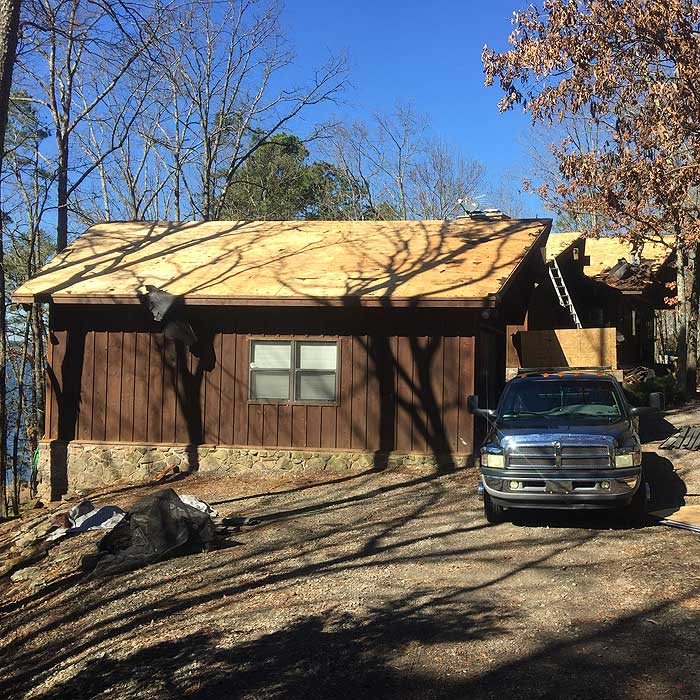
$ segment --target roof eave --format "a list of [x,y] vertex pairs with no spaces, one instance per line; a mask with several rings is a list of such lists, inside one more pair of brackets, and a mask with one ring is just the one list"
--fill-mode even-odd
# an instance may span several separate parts
[[[444,298],[402,297],[357,297],[353,296],[317,298],[303,297],[183,297],[183,303],[187,306],[284,306],[313,307],[347,307],[420,308],[494,308],[498,302],[498,295],[488,295],[484,297]],[[137,305],[142,303],[137,296],[45,295],[12,295],[13,302],[21,304],[39,303],[101,305]]]
[[510,274],[497,293],[493,295],[494,305],[500,304],[517,275],[522,267],[531,259],[533,255],[538,254],[542,246],[541,244],[543,237],[546,245],[546,241],[551,231],[553,219],[543,219],[544,226],[541,231],[532,243]]

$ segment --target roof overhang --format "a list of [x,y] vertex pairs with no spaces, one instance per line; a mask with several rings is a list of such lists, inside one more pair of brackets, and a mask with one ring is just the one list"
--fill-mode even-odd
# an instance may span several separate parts
[[[272,307],[285,306],[308,307],[341,307],[350,308],[354,307],[439,308],[494,308],[501,301],[502,293],[482,298],[407,298],[385,297],[329,297],[321,299],[304,297],[209,297],[183,298],[182,303],[186,306],[194,307],[207,306],[261,306]],[[34,298],[29,295],[13,295],[13,301],[18,304],[51,303],[58,305],[138,305],[142,303],[138,297],[130,296],[73,296],[57,295],[52,297],[41,295]]]
[[[297,294],[295,289],[289,289],[292,294],[272,288],[270,293],[258,294],[251,288],[251,294],[245,294],[245,285],[238,284],[239,289],[218,289],[211,295],[200,288],[194,294],[187,291],[179,294],[166,283],[163,289],[178,296],[183,304],[191,307],[214,306],[242,307],[251,306],[341,307],[418,308],[493,308],[499,305],[524,267],[532,262],[532,255],[541,256],[542,247],[551,229],[551,219],[537,219],[490,223],[485,233],[475,229],[476,225],[472,222],[389,222],[395,230],[404,225],[408,231],[393,244],[401,252],[407,240],[414,240],[405,237],[420,225],[431,231],[442,230],[442,226],[451,226],[459,236],[448,240],[461,241],[456,252],[469,263],[462,271],[449,266],[454,264],[455,246],[438,251],[437,260],[424,265],[424,269],[418,275],[412,276],[410,266],[407,271],[399,268],[397,276],[405,276],[422,281],[420,274],[431,274],[427,285],[413,284],[413,290],[405,289],[406,293],[416,290],[417,294],[401,294],[401,289],[382,289],[382,285],[390,286],[391,279],[385,283],[386,272],[380,269],[377,283],[367,294],[360,289],[341,296],[332,294],[336,290],[328,289],[329,294],[315,293]],[[82,270],[91,253],[89,246],[95,237],[90,238],[92,229],[82,239],[84,244],[79,252],[87,251],[87,255],[75,257],[77,251],[67,249],[69,264],[75,266],[76,272],[65,272],[66,279],[51,281],[50,277],[62,263],[50,263],[34,278],[13,293],[12,298],[15,303],[25,304],[50,302],[59,305],[137,305],[143,303],[138,289],[119,289],[119,280],[109,289],[109,284],[105,283],[102,289],[69,289],[77,285],[67,276],[72,273],[80,283],[79,274],[90,275],[89,270]],[[475,256],[467,250],[469,245],[479,245],[483,239],[486,244],[500,251],[501,241],[512,240],[510,262],[502,277],[493,279],[493,283],[479,296],[478,286],[485,287],[480,276],[484,269],[475,266],[483,264],[476,255],[477,262],[471,262]],[[285,226],[289,228],[301,226],[300,222],[272,222],[270,226]],[[331,229],[340,222],[311,222],[318,225]],[[142,269],[138,272],[143,281],[141,286],[148,281],[148,271]],[[474,243],[461,235],[464,227],[474,239]],[[108,232],[118,230],[118,224],[105,224]],[[458,285],[464,285],[464,297],[454,292]],[[216,231],[208,237],[210,246],[216,242]],[[225,222],[210,222],[207,226],[223,226]],[[363,239],[356,241],[348,239],[358,249]],[[255,266],[248,264],[246,272],[250,275]],[[484,260],[489,261],[494,252],[487,252]],[[368,270],[369,280],[374,281],[373,270]],[[119,262],[122,268],[128,267],[129,262]],[[425,244],[432,244],[432,239],[426,237]],[[160,287],[157,274],[153,283]],[[47,281],[41,289],[41,280],[48,277]],[[260,226],[268,222],[253,222],[254,225]],[[469,280],[477,280],[475,289]],[[182,231],[187,232],[189,227],[182,225]],[[137,222],[123,226],[139,226]],[[341,243],[345,241],[345,237],[338,237]],[[358,226],[368,222],[354,222]],[[514,232],[511,240],[510,227]],[[454,270],[450,279],[449,270]],[[155,260],[154,253],[148,254]],[[409,265],[410,259],[402,265]],[[493,227],[501,227],[494,232]],[[491,272],[491,279],[496,276]],[[313,249],[310,254],[315,255]]]

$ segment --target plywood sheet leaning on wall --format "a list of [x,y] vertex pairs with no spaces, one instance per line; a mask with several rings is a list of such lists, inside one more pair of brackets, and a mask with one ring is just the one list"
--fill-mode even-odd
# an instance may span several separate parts
[[[581,329],[562,329],[519,331],[512,340],[516,348],[520,367],[536,368],[541,367],[606,367],[617,368],[616,336],[616,328],[585,328]],[[514,366],[509,363],[511,371]],[[510,358],[515,359],[511,354]]]

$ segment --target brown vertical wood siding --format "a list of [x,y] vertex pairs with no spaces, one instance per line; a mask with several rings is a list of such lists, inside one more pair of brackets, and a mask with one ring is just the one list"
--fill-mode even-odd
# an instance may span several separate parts
[[[151,322],[141,307],[103,307],[56,306],[51,309],[51,338],[47,395],[47,438],[115,442],[157,442],[313,448],[383,452],[464,453],[472,452],[473,420],[466,410],[466,399],[475,387],[475,339],[479,313],[472,310],[370,309],[211,309],[187,310],[200,342],[189,351],[164,338],[161,328]],[[337,405],[248,402],[249,337],[329,338],[339,342],[339,393]]]

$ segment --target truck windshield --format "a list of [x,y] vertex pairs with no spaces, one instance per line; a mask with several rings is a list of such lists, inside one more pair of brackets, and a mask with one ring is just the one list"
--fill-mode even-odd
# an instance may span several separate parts
[[530,379],[510,385],[504,396],[499,419],[506,421],[553,421],[560,422],[563,417],[568,422],[589,422],[593,420],[618,421],[624,416],[621,401],[612,382],[603,380],[573,380]]

